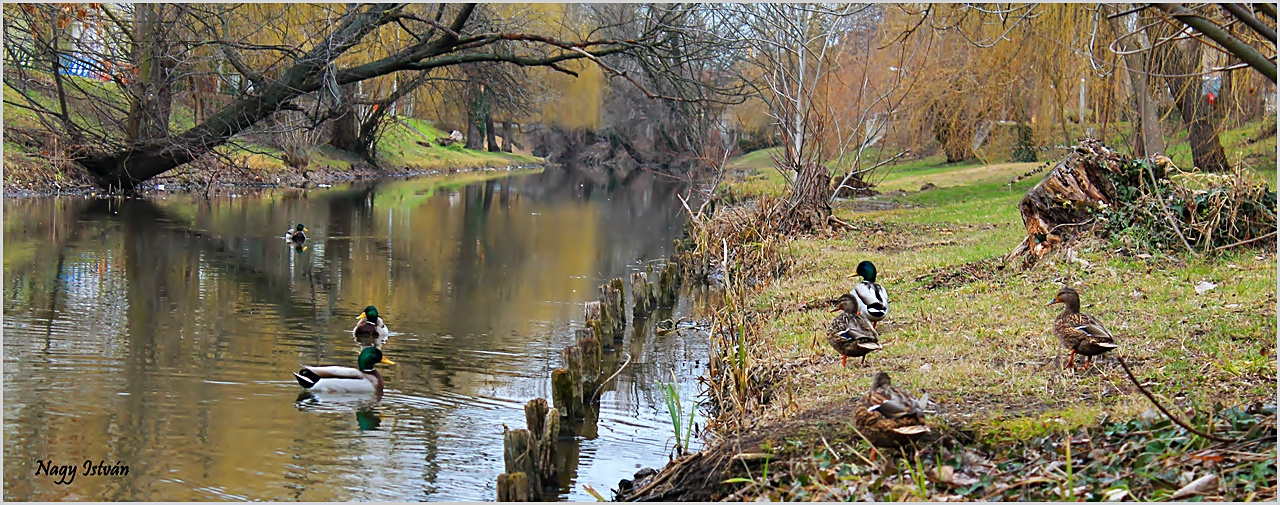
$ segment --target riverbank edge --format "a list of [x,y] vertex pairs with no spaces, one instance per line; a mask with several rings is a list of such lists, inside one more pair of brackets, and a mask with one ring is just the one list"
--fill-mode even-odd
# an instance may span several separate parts
[[[924,463],[891,456],[878,462],[861,459],[855,463],[839,462],[839,456],[824,456],[825,462],[810,450],[834,452],[828,442],[845,450],[846,461],[855,461],[848,447],[836,443],[851,436],[850,428],[843,425],[853,420],[852,402],[821,405],[827,412],[806,411],[785,419],[752,418],[732,433],[714,433],[701,451],[677,458],[655,472],[642,470],[635,481],[625,481],[614,501],[750,501],[761,497],[770,501],[798,499],[806,500],[863,499],[874,501],[933,500],[932,486],[952,489],[942,500],[988,501],[1020,486],[973,480],[973,468],[983,468],[1003,474],[1018,473],[997,458],[1006,457],[1015,464],[1061,471],[1061,461],[1054,460],[1054,453],[1014,462],[1015,454],[1050,444],[1062,451],[1064,446],[1090,442],[1092,436],[1102,442],[1104,434],[1120,438],[1131,436],[1160,443],[1169,438],[1186,437],[1187,433],[1157,414],[1145,413],[1135,418],[1082,420],[1047,419],[1049,424],[1063,424],[1054,428],[1029,430],[1026,436],[983,441],[976,436],[981,423],[954,423],[938,418],[929,422],[945,441]],[[732,174],[724,183],[728,194],[744,196],[720,211],[751,209],[765,195],[750,186],[756,176],[750,170]],[[1276,407],[1272,404],[1239,410],[1227,409],[1214,414],[1218,416],[1249,415],[1257,421],[1251,427],[1274,430]],[[1193,462],[1180,465],[1184,470],[1194,465],[1197,454],[1225,449],[1225,444],[1206,445],[1198,438],[1199,447],[1167,447],[1167,454],[1181,454]],[[794,361],[771,359],[754,364],[761,369],[794,370],[814,365],[810,359]],[[815,496],[794,493],[799,481],[815,482],[831,491],[845,486],[853,495],[838,492]],[[746,308],[771,304],[767,288],[749,291],[739,303]],[[790,482],[779,479],[798,467],[814,472]],[[1072,487],[1057,499],[1080,499],[1082,490]],[[744,340],[757,343],[764,335],[749,335],[757,329],[746,326]],[[850,200],[841,204],[846,212],[859,213],[857,202]],[[778,441],[795,442],[798,438],[809,442],[805,447],[781,446]],[[986,491],[988,486],[998,487],[991,495],[967,495],[971,492]],[[1126,497],[1115,488],[1108,492],[1107,500]],[[1030,416],[1024,421],[1033,423],[1047,421],[1043,416]],[[763,284],[788,282],[788,273]],[[1191,424],[1202,426],[1209,420],[1196,416]],[[902,485],[903,480],[919,482],[919,489]],[[1241,430],[1230,433],[1238,437],[1254,433]],[[1274,444],[1259,451],[1275,454]],[[1075,483],[1085,482],[1085,475],[1077,475]],[[1261,495],[1274,495],[1274,485]],[[971,452],[970,448],[987,453],[987,457]],[[896,470],[899,483],[891,484]],[[752,353],[751,360],[766,358]],[[726,249],[742,245],[729,242]],[[1172,494],[1176,488],[1160,492]]]
[[[273,183],[263,182],[261,176],[247,176],[239,174],[225,174],[209,185],[191,181],[187,174],[158,177],[140,184],[135,190],[137,195],[144,196],[168,193],[197,193],[220,194],[233,190],[286,188],[313,189],[338,184],[370,179],[428,177],[447,177],[458,174],[501,171],[524,173],[545,169],[549,164],[543,160],[536,163],[495,166],[431,169],[410,169],[406,167],[375,167],[367,164],[354,166],[346,170],[326,168],[304,172],[293,171],[271,174],[277,181]],[[33,183],[34,189],[10,190],[7,183],[0,191],[4,198],[17,198],[63,196],[91,196],[106,195],[102,189],[84,180],[64,181],[43,178]]]

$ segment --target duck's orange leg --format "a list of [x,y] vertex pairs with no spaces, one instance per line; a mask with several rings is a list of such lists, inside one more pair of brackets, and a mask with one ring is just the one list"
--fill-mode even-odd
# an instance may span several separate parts
[[1076,350],[1072,350],[1070,354],[1069,359],[1066,365],[1069,368],[1073,367],[1074,362],[1074,358],[1076,354]]
[[861,365],[863,365],[865,366],[866,355],[863,355],[861,361]]
[[847,355],[842,355],[842,366],[847,366]]

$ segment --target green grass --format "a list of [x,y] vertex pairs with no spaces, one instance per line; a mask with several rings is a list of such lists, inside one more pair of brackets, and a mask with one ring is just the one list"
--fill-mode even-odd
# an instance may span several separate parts
[[[943,165],[934,160],[909,164],[885,179],[884,186],[906,189],[931,181],[942,188],[891,198],[910,207],[868,212],[851,203],[838,203],[834,213],[855,227],[832,237],[792,239],[786,247],[795,264],[785,277],[772,281],[746,300],[764,322],[754,338],[752,362],[762,370],[786,368],[767,388],[786,398],[761,407],[752,415],[782,446],[797,448],[777,457],[778,479],[729,478],[725,482],[774,499],[860,499],[865,489],[880,499],[918,499],[948,495],[977,499],[988,495],[1014,499],[1100,499],[1123,491],[1141,499],[1167,499],[1173,492],[1161,482],[1187,483],[1174,468],[1186,469],[1187,454],[1207,448],[1207,442],[1188,445],[1186,433],[1166,422],[1134,421],[1151,408],[1110,357],[1086,372],[1061,369],[1065,354],[1049,328],[1057,309],[1043,306],[1065,282],[1081,290],[1085,311],[1098,316],[1119,338],[1122,354],[1140,379],[1176,412],[1203,412],[1223,406],[1273,402],[1276,376],[1275,255],[1240,249],[1210,258],[1187,258],[1156,250],[1150,258],[1121,256],[1099,239],[1086,239],[1074,247],[1077,263],[1059,252],[1029,269],[996,269],[993,260],[1009,252],[1025,236],[1016,204],[1038,176],[1008,186],[1008,180],[1038,164]],[[947,464],[958,470],[963,465],[945,451],[928,456],[939,460],[898,459],[883,466],[864,464],[869,449],[844,422],[827,419],[797,426],[796,419],[817,418],[863,394],[876,371],[890,372],[895,383],[917,394],[928,392],[938,411],[929,423],[944,433],[960,429],[1007,477],[984,479],[960,489],[923,478]],[[854,268],[862,259],[875,262],[892,301],[890,317],[880,325],[883,349],[869,356],[867,366],[842,367],[822,338],[830,313],[797,308],[847,290],[855,283]],[[1063,460],[1064,454],[1039,449],[1081,432],[1098,440],[1116,440],[1119,450],[1079,448],[1081,458],[1029,486],[1011,486],[1021,469]],[[731,165],[747,172],[731,183],[736,193],[783,194],[766,153],[751,153]],[[1274,496],[1274,471],[1236,464],[1230,471],[1248,485],[1230,490],[1237,499]],[[1218,284],[1214,290],[1198,295],[1194,286],[1202,280]],[[836,482],[859,483],[851,497]],[[1274,443],[1256,450],[1275,459]],[[1144,452],[1144,444],[1158,444],[1164,453]],[[833,458],[830,447],[847,459]]]
[[[832,237],[793,238],[786,247],[795,263],[786,276],[772,281],[747,300],[763,322],[753,360],[764,369],[786,366],[788,370],[770,389],[786,392],[788,400],[762,407],[757,419],[786,419],[798,412],[820,411],[862,395],[876,371],[890,372],[895,383],[917,394],[927,392],[938,405],[930,424],[968,431],[980,444],[1031,446],[1035,440],[1098,427],[1101,419],[1132,421],[1152,406],[1131,384],[1113,358],[1107,356],[1087,372],[1061,369],[1066,357],[1050,327],[1059,309],[1044,306],[1065,283],[1081,291],[1084,311],[1099,317],[1123,346],[1113,354],[1123,355],[1140,380],[1176,412],[1275,401],[1276,261],[1273,253],[1242,249],[1207,258],[1183,257],[1169,251],[1149,251],[1153,257],[1120,256],[1104,241],[1090,237],[1073,246],[1076,261],[1059,252],[1029,269],[994,266],[1025,237],[1017,202],[1041,177],[1032,177],[1010,186],[1011,177],[1042,164],[944,165],[913,162],[885,178],[881,188],[913,190],[928,181],[942,188],[891,198],[908,207],[868,212],[854,202],[836,203],[835,214],[855,228]],[[867,366],[842,367],[822,338],[830,313],[797,308],[848,290],[857,282],[855,267],[861,260],[873,260],[892,301],[889,318],[880,324],[882,349],[868,357]],[[736,193],[783,194],[782,180],[769,175],[768,157],[752,152],[731,165],[755,171],[731,182]],[[827,442],[857,445],[853,436],[836,429],[820,442],[810,436],[802,445],[817,449]],[[1211,292],[1196,294],[1195,285],[1203,280],[1218,284]],[[1074,479],[1093,479],[1095,470],[1076,468]]]

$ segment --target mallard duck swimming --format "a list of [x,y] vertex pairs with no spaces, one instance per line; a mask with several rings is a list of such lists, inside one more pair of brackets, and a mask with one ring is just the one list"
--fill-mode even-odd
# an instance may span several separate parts
[[362,347],[373,346],[380,349],[385,343],[389,335],[389,331],[383,319],[379,317],[377,308],[371,305],[366,307],[358,317],[358,322],[352,331],[355,342]]
[[374,367],[379,363],[394,365],[395,363],[385,358],[380,350],[375,347],[366,347],[361,353],[358,360],[358,369],[340,366],[306,366],[294,374],[300,386],[310,391],[321,392],[366,393],[382,393],[384,386],[383,378]]
[[876,283],[877,272],[873,263],[869,261],[863,261],[857,266],[856,274],[865,279],[855,286],[851,293],[856,295],[865,308],[864,312],[867,319],[875,326],[886,317],[889,303],[885,289],[880,285]]
[[859,402],[855,412],[855,424],[861,433],[874,445],[885,447],[900,446],[911,442],[930,432],[924,417],[928,402],[928,394],[923,395],[918,401],[902,388],[893,386],[887,372],[878,372],[875,377],[870,389]]
[[1049,304],[1064,303],[1064,309],[1054,320],[1053,329],[1061,344],[1072,352],[1066,366],[1073,367],[1075,354],[1087,356],[1086,369],[1092,362],[1093,357],[1110,351],[1118,347],[1113,337],[1100,321],[1091,315],[1080,312],[1080,300],[1077,292],[1072,287],[1063,287]]
[[832,320],[827,333],[827,340],[842,356],[842,366],[847,366],[847,357],[862,357],[862,363],[865,364],[865,356],[869,353],[882,348],[878,341],[878,334],[871,324],[860,312],[861,306],[856,296],[847,293],[833,301],[837,307],[831,312],[842,312]]
[[303,243],[307,238],[304,232],[309,231],[303,224],[299,223],[296,228],[287,230],[284,236],[284,239],[298,243]]

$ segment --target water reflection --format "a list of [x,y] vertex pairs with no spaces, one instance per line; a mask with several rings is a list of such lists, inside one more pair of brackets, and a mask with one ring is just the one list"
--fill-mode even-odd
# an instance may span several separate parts
[[[176,195],[145,200],[62,198],[7,199],[4,203],[4,498],[12,500],[491,500],[502,465],[502,425],[522,426],[525,400],[550,396],[548,375],[581,322],[582,302],[594,298],[598,284],[667,255],[681,223],[674,186],[644,176],[612,192],[552,172],[471,183],[412,180],[367,183],[321,191],[265,190],[212,199]],[[657,383],[669,380],[674,366],[686,402],[696,394],[697,357],[705,355],[705,339],[653,335],[645,320],[606,357],[610,371],[630,355],[633,359],[603,394],[598,418],[575,440],[564,442],[561,498],[588,499],[580,482],[604,490],[642,465],[660,466],[671,448],[669,419]],[[394,332],[384,351],[399,365],[382,369],[388,386],[381,400],[371,403],[302,394],[290,375],[303,363],[354,364],[356,350],[349,333],[361,308],[375,304]],[[67,487],[34,475],[37,459],[72,464],[88,459],[129,464],[129,477],[83,477]],[[311,230],[304,249],[280,240],[285,229],[301,221]]]

